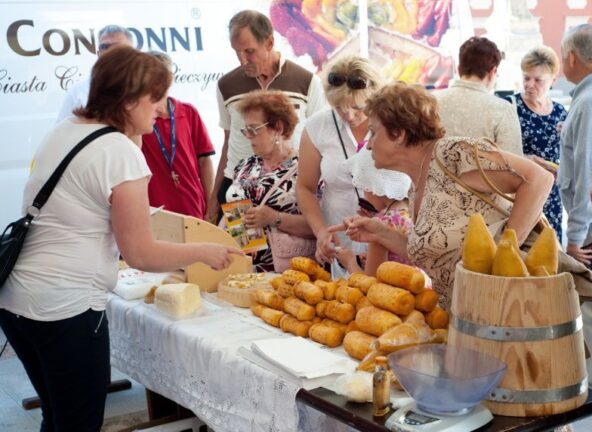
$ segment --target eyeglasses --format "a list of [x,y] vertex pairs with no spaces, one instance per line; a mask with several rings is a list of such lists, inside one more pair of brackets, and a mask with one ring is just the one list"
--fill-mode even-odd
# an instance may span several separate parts
[[359,197],[358,203],[359,207],[373,214],[378,213],[378,211],[374,206],[374,205],[367,200],[363,198]]
[[117,43],[101,43],[98,47],[98,51],[100,51],[100,52],[108,50],[111,47],[115,45],[117,45]]
[[257,126],[247,125],[243,128],[240,129],[241,132],[246,138],[253,137],[257,136],[259,132],[258,131],[269,124],[269,122],[266,122],[262,124]]
[[328,75],[328,84],[334,87],[339,87],[346,83],[351,90],[358,90],[367,88],[368,84],[367,80],[359,76],[352,75],[348,76],[331,72]]

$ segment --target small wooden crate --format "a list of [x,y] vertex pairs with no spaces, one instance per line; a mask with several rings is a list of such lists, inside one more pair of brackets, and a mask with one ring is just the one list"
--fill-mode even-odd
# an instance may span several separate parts
[[[192,217],[164,210],[160,210],[152,216],[152,229],[154,237],[159,240],[181,243],[204,242],[210,242],[240,248],[236,241],[224,230],[208,222]],[[184,268],[188,282],[199,284],[202,291],[209,292],[215,292],[220,281],[230,274],[245,273],[252,273],[252,257],[236,255],[231,266],[224,270],[216,271],[202,263],[196,263]]]

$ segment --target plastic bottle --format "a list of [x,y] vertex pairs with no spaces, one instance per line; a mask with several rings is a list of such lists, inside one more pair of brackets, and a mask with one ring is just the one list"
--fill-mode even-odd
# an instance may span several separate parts
[[390,412],[390,377],[387,362],[387,358],[383,356],[379,356],[375,358],[376,368],[373,377],[373,416],[378,417],[382,417]]

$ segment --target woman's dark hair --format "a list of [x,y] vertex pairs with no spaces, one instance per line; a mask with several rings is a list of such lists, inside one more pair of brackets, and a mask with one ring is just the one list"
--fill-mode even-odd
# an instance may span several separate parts
[[247,94],[240,103],[238,110],[243,116],[248,112],[260,110],[263,114],[265,121],[269,123],[268,127],[274,129],[278,130],[281,124],[283,131],[282,136],[286,139],[290,138],[298,122],[298,118],[292,103],[282,92],[278,91],[257,90]]
[[149,95],[153,101],[158,101],[165,96],[172,81],[172,74],[165,64],[154,56],[137,50],[131,47],[122,45],[114,47],[98,58],[92,70],[88,101],[85,107],[76,109],[73,114],[88,119],[94,119],[112,126],[124,134],[130,122],[129,107],[134,104],[143,96]]
[[458,69],[460,76],[476,76],[482,79],[495,67],[499,65],[502,59],[502,54],[495,43],[483,37],[472,37],[461,45],[459,55],[459,65]]

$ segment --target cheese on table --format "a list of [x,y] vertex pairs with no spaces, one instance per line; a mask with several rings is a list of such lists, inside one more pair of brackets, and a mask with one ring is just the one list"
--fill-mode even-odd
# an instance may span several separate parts
[[190,283],[181,283],[177,284],[168,284],[162,285],[156,290],[155,299],[155,306],[164,312],[174,317],[181,317],[193,313],[201,306],[202,302],[199,285]]

